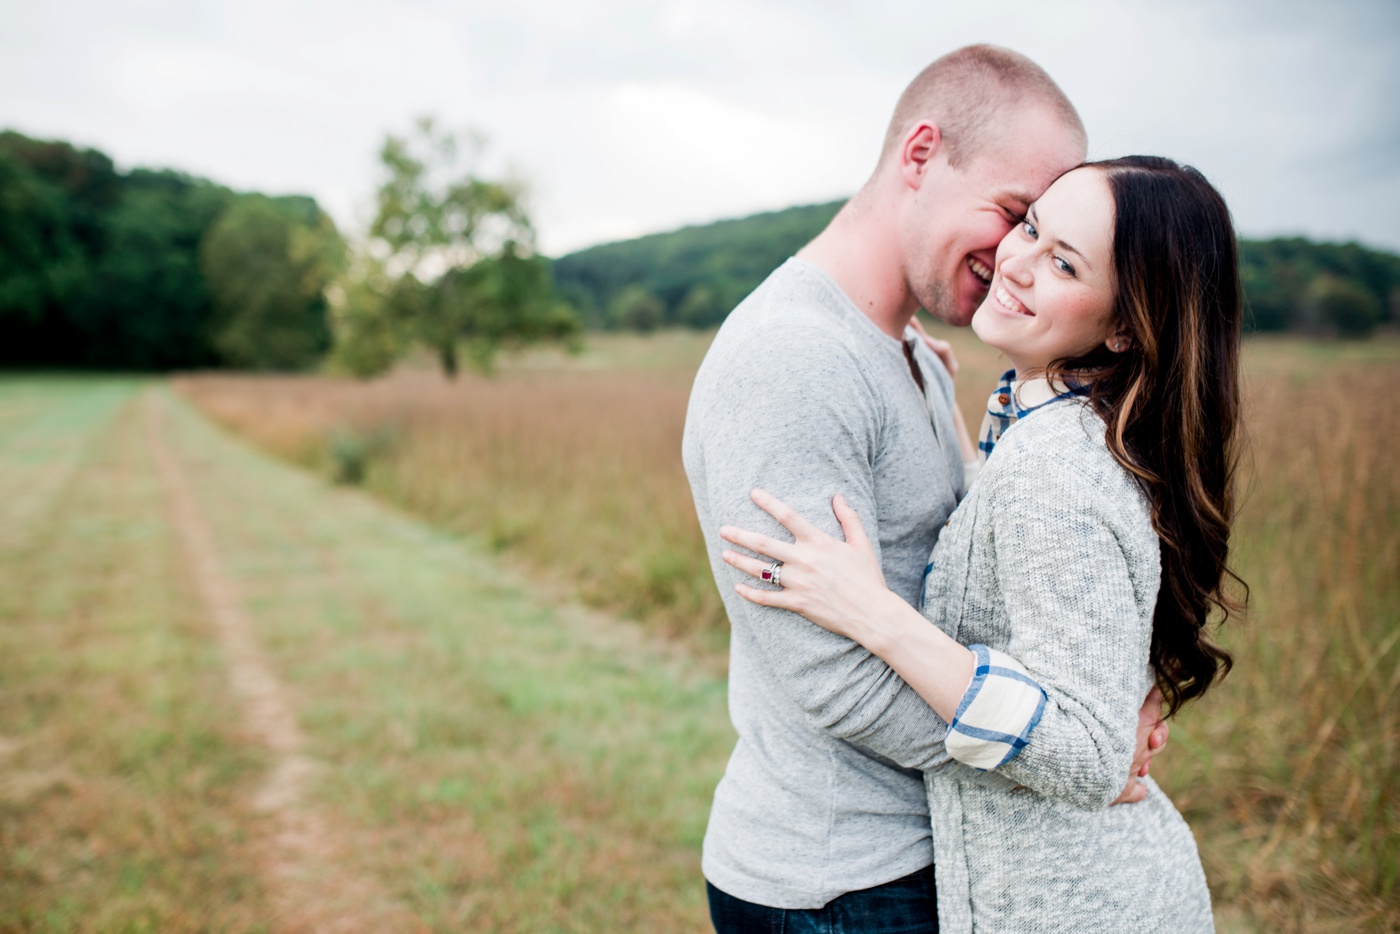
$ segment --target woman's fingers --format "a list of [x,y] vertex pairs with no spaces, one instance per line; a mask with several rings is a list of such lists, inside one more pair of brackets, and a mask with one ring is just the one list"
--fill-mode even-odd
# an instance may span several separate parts
[[765,590],[743,583],[737,583],[734,588],[744,598],[755,604],[799,612],[795,598],[786,590]]
[[925,342],[933,353],[942,361],[950,376],[956,377],[959,369],[959,365],[951,344],[945,341],[925,335]]
[[930,336],[916,315],[910,322],[911,326],[917,331],[931,351],[942,361],[950,376],[956,377],[958,370],[958,363],[950,343]]
[[770,559],[764,558],[754,558],[726,549],[721,556],[724,561],[744,573],[752,577],[761,579],[762,572],[766,569],[771,567],[774,562]]
[[846,541],[851,544],[866,548],[870,544],[857,512],[848,503],[840,493],[833,498],[833,510],[842,528]]
[[798,541],[802,541],[827,537],[825,533],[809,522],[795,510],[772,494],[762,489],[754,489],[751,493],[752,501],[771,515],[794,535]]
[[761,534],[731,526],[722,526],[719,533],[722,539],[763,556],[769,556],[770,560],[786,561],[791,557],[792,547],[790,543],[785,543]]

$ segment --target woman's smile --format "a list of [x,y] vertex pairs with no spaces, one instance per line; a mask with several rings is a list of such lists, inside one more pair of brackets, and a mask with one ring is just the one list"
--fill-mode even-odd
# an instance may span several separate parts
[[1017,315],[1034,317],[1034,313],[1007,291],[1004,285],[998,284],[994,291],[995,299],[1003,308]]

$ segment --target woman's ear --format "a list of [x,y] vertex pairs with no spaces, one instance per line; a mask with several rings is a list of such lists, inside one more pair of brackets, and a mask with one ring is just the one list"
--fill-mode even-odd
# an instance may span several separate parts
[[1132,339],[1128,334],[1122,331],[1118,331],[1111,335],[1105,342],[1109,350],[1115,353],[1122,353],[1130,349],[1132,345]]

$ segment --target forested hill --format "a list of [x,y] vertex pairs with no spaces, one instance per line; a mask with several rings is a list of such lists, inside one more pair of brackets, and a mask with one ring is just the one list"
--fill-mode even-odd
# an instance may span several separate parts
[[[580,310],[590,327],[644,329],[665,325],[714,326],[773,269],[822,230],[843,203],[838,201],[760,214],[592,247],[555,260],[554,273],[558,287]],[[1400,325],[1400,256],[1354,244],[1317,243],[1301,238],[1241,241],[1241,271],[1253,330],[1366,335],[1378,325]]]
[[592,247],[557,259],[553,266],[557,287],[581,312],[589,327],[648,328],[670,323],[702,328],[719,323],[730,309],[774,269],[822,230],[844,202],[837,202],[803,206]]
[[121,171],[100,151],[5,131],[0,132],[0,366],[93,367],[142,370],[221,365],[290,369],[314,364],[331,344],[324,291],[341,265],[343,242],[330,219],[309,196],[272,197],[234,191],[212,182],[167,169]]

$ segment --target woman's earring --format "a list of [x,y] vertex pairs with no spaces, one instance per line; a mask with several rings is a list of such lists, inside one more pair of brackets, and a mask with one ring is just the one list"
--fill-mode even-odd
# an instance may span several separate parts
[[1129,346],[1129,342],[1125,337],[1117,336],[1110,340],[1109,345],[1109,349],[1116,353],[1120,353],[1126,350]]

